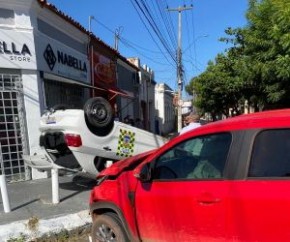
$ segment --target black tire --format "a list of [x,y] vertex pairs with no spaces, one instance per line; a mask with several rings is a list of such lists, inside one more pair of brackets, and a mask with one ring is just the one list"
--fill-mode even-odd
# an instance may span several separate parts
[[99,215],[94,215],[91,233],[92,241],[95,242],[105,242],[109,241],[118,242],[129,242],[122,224],[119,218],[116,214],[112,213],[107,213]]
[[86,114],[89,123],[93,126],[97,128],[102,128],[107,126],[112,122],[113,118],[113,111],[111,106],[109,102],[103,98],[101,97],[95,97],[90,99],[85,103],[84,108],[85,116]]
[[104,136],[106,135],[112,130],[114,122],[114,117],[112,108],[109,102],[105,99],[101,97],[95,97],[90,99],[85,103],[84,108],[85,117],[87,124],[88,128],[95,134],[100,136]]

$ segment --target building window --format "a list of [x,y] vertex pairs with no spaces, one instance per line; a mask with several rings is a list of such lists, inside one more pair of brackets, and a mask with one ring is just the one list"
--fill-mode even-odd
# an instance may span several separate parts
[[56,105],[59,104],[63,104],[67,105],[71,108],[83,108],[85,102],[89,97],[89,91],[84,88],[80,88],[79,86],[69,84],[50,80],[45,80],[44,84],[46,101],[46,108],[51,108]]
[[0,8],[0,24],[3,25],[15,25],[14,16],[14,12],[15,11],[11,10]]

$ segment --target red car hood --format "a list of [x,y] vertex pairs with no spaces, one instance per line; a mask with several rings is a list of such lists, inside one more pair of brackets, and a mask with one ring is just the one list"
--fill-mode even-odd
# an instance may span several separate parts
[[148,151],[125,159],[124,159],[114,163],[114,164],[104,170],[98,174],[97,179],[98,177],[109,176],[115,176],[119,174],[127,168],[131,166],[134,166],[134,168],[143,161],[143,160],[156,151],[156,149],[155,149]]

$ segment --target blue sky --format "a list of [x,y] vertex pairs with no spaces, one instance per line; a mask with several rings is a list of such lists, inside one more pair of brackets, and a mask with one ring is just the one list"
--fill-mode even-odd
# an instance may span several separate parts
[[[158,39],[154,36],[154,40],[145,27],[132,3],[133,0],[88,0],[78,1],[64,0],[47,0],[59,9],[73,18],[87,29],[89,25],[89,15],[94,16],[95,19],[91,21],[91,28],[92,32],[110,46],[114,47],[114,32],[119,28],[121,39],[119,43],[119,53],[125,57],[139,57],[142,64],[149,66],[155,73],[155,81],[158,83],[166,83],[173,89],[177,89],[176,72],[176,66],[167,59],[170,58],[160,43],[157,47]],[[213,60],[217,54],[223,52],[228,47],[223,43],[219,42],[218,39],[225,36],[224,31],[227,27],[242,27],[246,25],[246,20],[245,15],[248,5],[248,0],[182,0],[178,1],[170,0],[155,0],[157,3],[165,3],[170,8],[176,8],[184,5],[188,6],[193,5],[192,10],[184,11],[182,15],[182,37],[183,63],[185,72],[184,79],[185,85],[189,82],[191,78],[199,74],[205,70],[209,60]],[[178,16],[177,12],[168,12],[164,7],[164,12],[168,15],[173,26],[173,31],[177,37],[177,30]],[[161,26],[160,19],[156,19],[157,23]],[[148,4],[154,0],[146,0]]]

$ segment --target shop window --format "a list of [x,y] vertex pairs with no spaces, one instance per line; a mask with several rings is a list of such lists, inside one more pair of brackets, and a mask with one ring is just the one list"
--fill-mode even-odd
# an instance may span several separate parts
[[78,86],[68,84],[54,81],[50,80],[46,80],[45,83],[45,91],[46,103],[47,109],[51,108],[56,105],[59,104],[64,104],[68,106],[70,108],[83,108],[85,102],[89,97],[89,90],[85,89],[86,88],[81,88]]

